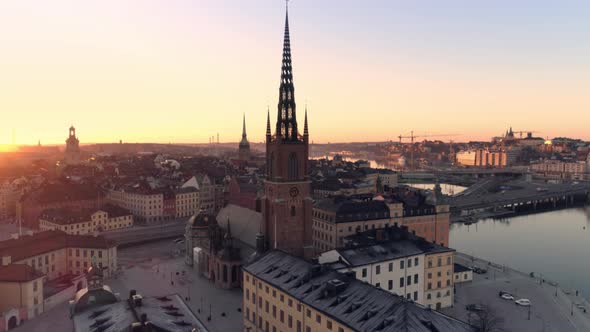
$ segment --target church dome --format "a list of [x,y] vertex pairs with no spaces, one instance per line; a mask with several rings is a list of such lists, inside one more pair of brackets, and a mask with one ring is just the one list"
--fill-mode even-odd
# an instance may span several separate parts
[[216,216],[208,214],[202,211],[200,211],[189,218],[188,222],[187,222],[189,226],[196,227],[206,227],[210,225],[217,224]]

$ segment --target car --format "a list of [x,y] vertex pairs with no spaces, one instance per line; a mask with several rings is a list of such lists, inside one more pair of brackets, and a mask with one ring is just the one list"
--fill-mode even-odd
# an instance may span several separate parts
[[484,305],[478,304],[470,304],[466,305],[466,310],[469,311],[484,311],[486,309]]
[[500,296],[502,299],[514,301],[514,296],[512,296],[512,295],[508,293],[505,293]]
[[516,306],[517,305],[524,306],[531,306],[532,303],[531,302],[529,299],[526,299],[522,298],[524,299],[519,299],[515,301]]
[[473,266],[469,268],[475,273],[480,274],[484,274],[488,271],[486,269],[480,268],[476,266]]

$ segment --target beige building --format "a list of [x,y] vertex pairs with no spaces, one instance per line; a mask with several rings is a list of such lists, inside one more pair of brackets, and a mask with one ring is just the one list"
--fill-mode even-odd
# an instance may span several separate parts
[[[281,251],[274,250],[260,256],[251,263],[243,268],[243,284],[244,298],[243,307],[244,329],[250,331],[267,331],[336,332],[365,331],[369,325],[380,331],[391,332],[403,330],[414,331],[476,331],[472,326],[433,310],[429,310],[413,302],[360,281],[349,275],[315,265]],[[413,326],[407,325],[408,320],[414,322]]]
[[135,216],[134,221],[141,223],[152,223],[166,220],[164,213],[164,195],[162,191],[152,190],[114,189],[107,192],[107,200],[113,204],[128,210]]
[[542,175],[549,178],[569,179],[580,180],[584,179],[584,175],[590,172],[590,168],[588,163],[583,161],[575,162],[567,162],[555,160],[546,160],[545,162],[530,165],[530,169],[534,172]]
[[456,153],[456,162],[458,166],[475,167],[481,167],[500,168],[510,166],[515,162],[518,157],[520,152],[520,148],[509,146],[511,147],[489,149],[487,148],[460,151]]
[[[4,313],[11,310],[17,310],[12,316],[7,318],[7,322],[8,328],[13,328],[20,324],[19,318],[34,318],[43,312],[43,283],[44,275],[38,271],[25,264],[9,264],[0,266],[0,313]],[[17,312],[23,310],[26,312]]]
[[105,268],[104,272],[105,276],[111,276],[117,269],[117,248],[115,243],[101,236],[83,235],[72,235],[57,230],[55,231],[45,231],[18,238],[0,242],[0,255],[2,262],[2,266],[13,264],[25,264],[45,275],[49,281],[64,275],[77,275],[83,273],[90,265],[93,260],[100,266]]
[[195,188],[191,187],[181,188],[175,191],[175,196],[176,218],[188,217],[192,216],[196,214],[200,211],[200,206],[199,191]]
[[424,281],[425,295],[424,305],[434,309],[437,309],[449,307],[453,305],[454,293],[453,273],[454,263],[454,249],[449,249],[448,251],[427,253],[425,259],[426,259],[425,274],[426,277]]
[[457,284],[472,281],[473,279],[473,273],[472,269],[457,263],[454,263],[454,284]]
[[59,230],[74,235],[82,235],[125,228],[133,226],[133,216],[129,211],[114,205],[108,204],[97,210],[91,209],[84,210],[58,209],[53,209],[45,210],[41,215],[39,221],[39,226],[41,230]]

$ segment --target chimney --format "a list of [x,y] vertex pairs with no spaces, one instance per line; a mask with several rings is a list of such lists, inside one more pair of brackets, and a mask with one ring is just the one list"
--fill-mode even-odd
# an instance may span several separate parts
[[381,242],[379,241],[383,241],[383,230],[381,229],[376,229],[376,241]]

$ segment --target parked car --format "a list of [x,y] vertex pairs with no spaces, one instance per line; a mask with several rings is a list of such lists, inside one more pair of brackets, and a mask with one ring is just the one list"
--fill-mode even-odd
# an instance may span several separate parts
[[512,295],[508,293],[505,293],[500,296],[500,297],[505,300],[509,300],[514,301],[515,299],[513,295],[512,297]]
[[525,306],[531,306],[532,303],[531,302],[529,299],[523,299],[525,298],[517,300],[515,302],[516,305]]
[[478,304],[470,304],[466,305],[466,310],[469,311],[484,311],[486,309],[484,305]]

